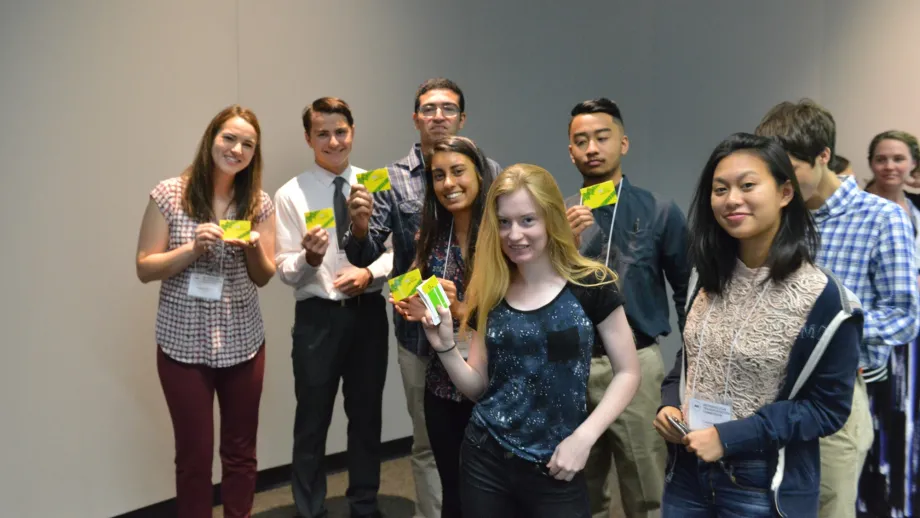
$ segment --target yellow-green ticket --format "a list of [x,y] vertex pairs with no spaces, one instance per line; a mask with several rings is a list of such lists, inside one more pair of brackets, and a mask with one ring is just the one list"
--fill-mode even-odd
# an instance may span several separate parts
[[416,289],[422,282],[421,274],[419,269],[414,269],[400,276],[393,278],[388,281],[391,293],[395,301],[400,301],[416,293]]
[[245,241],[250,241],[251,222],[246,220],[219,220],[219,226],[224,230],[223,239],[226,240],[230,240],[237,239]]
[[385,191],[390,190],[391,186],[387,169],[386,168],[383,168],[357,174],[357,182],[365,186],[370,193]]
[[618,201],[615,187],[613,181],[607,181],[602,183],[587,187],[581,189],[582,204],[594,210],[599,207],[614,204]]
[[307,231],[317,226],[319,226],[326,229],[335,227],[335,216],[333,208],[327,208],[314,211],[305,212],[305,220]]

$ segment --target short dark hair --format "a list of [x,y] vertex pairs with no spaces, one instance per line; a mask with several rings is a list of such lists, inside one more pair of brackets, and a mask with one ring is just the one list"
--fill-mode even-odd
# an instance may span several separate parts
[[846,170],[850,163],[848,159],[841,155],[835,154],[831,160],[828,165],[829,169],[835,173],[835,174],[839,174]]
[[571,118],[569,124],[569,132],[571,128],[572,121],[576,116],[584,114],[601,113],[605,113],[609,115],[625,130],[625,126],[623,120],[620,109],[616,103],[605,97],[588,100],[578,103],[570,112]]
[[836,127],[834,119],[830,112],[811,99],[805,98],[796,103],[786,101],[778,104],[768,111],[755,130],[755,135],[777,137],[788,154],[813,166],[817,158],[826,148],[830,149],[832,159],[834,155],[836,136]]
[[459,105],[460,113],[465,113],[465,100],[463,92],[457,84],[451,80],[443,77],[429,79],[422,83],[418,88],[415,95],[414,106],[414,112],[418,112],[420,108],[420,97],[431,90],[435,90],[442,89],[451,91],[458,95],[459,99]]
[[782,210],[780,227],[773,241],[765,264],[770,270],[769,280],[781,282],[805,263],[814,264],[815,256],[820,244],[820,237],[815,223],[801,194],[794,170],[787,153],[777,139],[736,132],[721,142],[712,153],[702,172],[689,212],[689,226],[690,258],[699,275],[699,285],[709,293],[721,294],[730,281],[737,263],[739,250],[738,241],[730,236],[717,222],[713,213],[711,202],[712,184],[715,170],[722,160],[737,152],[748,152],[764,161],[778,186],[790,181],[794,188],[793,198]]
[[346,118],[349,126],[354,126],[354,121],[352,113],[349,106],[344,100],[334,97],[322,97],[315,100],[302,111],[302,121],[304,129],[309,135],[313,121],[311,119],[313,113],[340,114]]

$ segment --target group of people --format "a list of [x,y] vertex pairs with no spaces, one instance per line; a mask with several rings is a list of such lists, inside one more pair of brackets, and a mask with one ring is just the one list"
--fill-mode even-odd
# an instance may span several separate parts
[[[913,423],[916,404],[920,213],[902,187],[916,185],[920,153],[914,136],[892,130],[873,139],[867,156],[876,181],[863,192],[835,151],[836,129],[832,114],[812,101],[784,102],[771,109],[752,133],[735,133],[718,144],[704,166],[686,219],[677,205],[627,180],[621,163],[630,145],[620,108],[606,97],[578,103],[570,112],[568,152],[585,188],[612,181],[615,198],[607,205],[589,209],[579,192],[565,198],[551,173],[525,162],[503,169],[468,138],[458,136],[466,121],[465,97],[457,84],[435,77],[417,88],[412,119],[420,137],[407,156],[386,167],[391,188],[371,193],[350,161],[356,121],[346,101],[331,97],[318,98],[301,113],[305,138],[315,161],[271,196],[261,190],[261,131],[255,113],[235,105],[220,112],[206,128],[193,163],[183,174],[154,187],[140,230],[136,270],[141,282],[161,281],[156,331],[158,371],[175,432],[178,516],[185,518],[210,517],[214,393],[219,399],[223,505],[226,517],[250,516],[257,473],[255,446],[266,343],[257,292],[276,272],[296,297],[291,354],[296,396],[292,460],[292,492],[299,517],[326,517],[325,443],[340,382],[347,419],[348,506],[353,517],[379,517],[382,402],[388,355],[387,307],[392,307],[400,371],[413,431],[412,461],[417,517],[602,517],[614,510],[628,517],[776,516],[837,518],[914,516],[918,454]],[[418,296],[384,299],[385,281],[413,270],[438,279],[450,303],[435,318]],[[667,282],[684,343],[667,375],[658,342],[671,332]],[[249,238],[226,238],[220,220],[251,221]],[[308,226],[305,214],[332,208],[333,223]]]

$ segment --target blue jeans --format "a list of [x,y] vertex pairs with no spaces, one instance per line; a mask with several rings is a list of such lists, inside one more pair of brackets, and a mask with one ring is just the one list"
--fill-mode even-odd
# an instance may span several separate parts
[[766,455],[755,455],[735,456],[723,459],[721,463],[705,463],[681,446],[670,445],[671,459],[674,463],[673,471],[666,480],[662,503],[662,518],[772,518],[776,516],[769,487],[773,477]]
[[582,472],[577,473],[571,482],[556,479],[549,475],[544,464],[527,461],[506,450],[493,438],[489,432],[471,420],[467,428],[460,452],[460,493],[462,513],[465,518],[511,518],[516,517],[539,518],[591,518],[586,481]]

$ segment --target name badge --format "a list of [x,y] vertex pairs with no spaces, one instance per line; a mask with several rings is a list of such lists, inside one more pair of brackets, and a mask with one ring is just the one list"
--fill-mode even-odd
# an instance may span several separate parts
[[691,430],[699,430],[711,427],[717,424],[728,422],[732,420],[732,409],[731,402],[723,403],[718,403],[695,398],[689,399],[689,426]]
[[224,277],[194,272],[190,274],[189,286],[187,294],[191,297],[200,299],[217,301],[221,300]]

